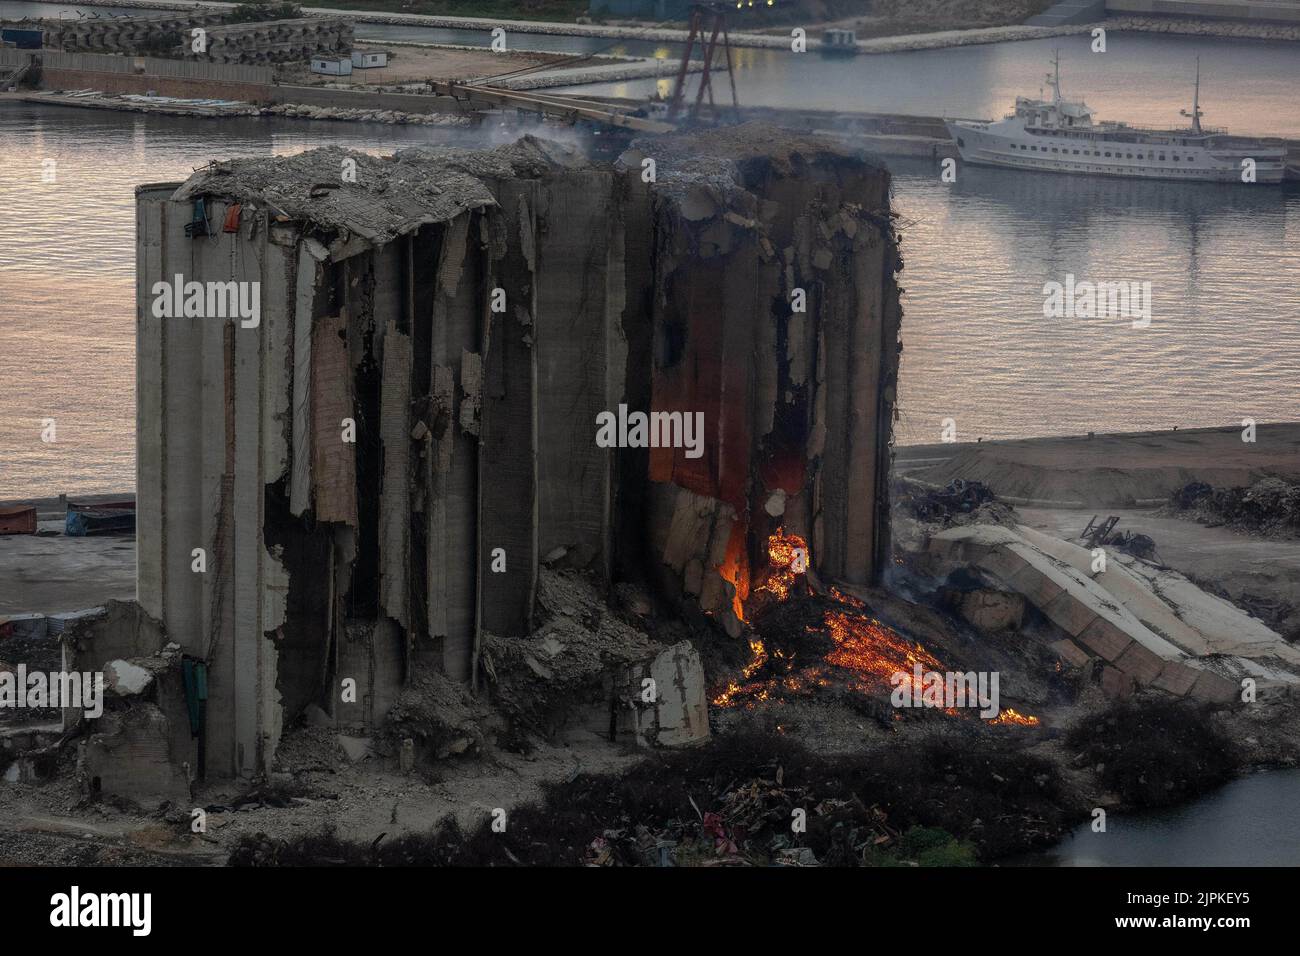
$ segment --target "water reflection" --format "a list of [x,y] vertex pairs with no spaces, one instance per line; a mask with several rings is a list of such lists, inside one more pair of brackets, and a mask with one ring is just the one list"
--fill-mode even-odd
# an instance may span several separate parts
[[[929,162],[891,162],[903,231],[905,308],[898,436],[905,441],[936,440],[939,420],[956,416],[961,437],[994,437],[1221,424],[1249,415],[1261,421],[1300,420],[1300,347],[1293,332],[1300,323],[1300,300],[1293,294],[1300,263],[1300,193],[1284,189],[1127,182],[964,168],[954,185],[943,184]],[[332,142],[383,153],[417,142],[493,142],[495,130],[467,135],[440,129],[254,119],[213,122],[6,104],[0,112],[0,350],[21,373],[0,378],[2,497],[54,491],[120,490],[133,482],[134,186],[139,182],[180,179],[214,158],[288,153]],[[1042,286],[1071,273],[1081,278],[1151,280],[1154,316],[1151,328],[1139,332],[1120,320],[1044,320]],[[32,428],[51,414],[60,419],[58,448],[32,446]],[[40,182],[43,159],[57,160],[58,183]]]

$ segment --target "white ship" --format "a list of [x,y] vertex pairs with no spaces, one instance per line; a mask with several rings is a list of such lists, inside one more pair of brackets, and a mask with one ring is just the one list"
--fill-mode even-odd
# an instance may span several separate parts
[[965,163],[1068,173],[1186,181],[1249,182],[1280,183],[1284,177],[1286,149],[1282,142],[1227,135],[1225,131],[1202,126],[1199,104],[1199,60],[1192,111],[1179,111],[1192,122],[1189,128],[1164,130],[1131,127],[1123,122],[1094,122],[1092,112],[1083,101],[1068,101],[1060,95],[1059,52],[1046,79],[1052,90],[1052,99],[1017,98],[1014,112],[998,122],[954,120],[944,121]]

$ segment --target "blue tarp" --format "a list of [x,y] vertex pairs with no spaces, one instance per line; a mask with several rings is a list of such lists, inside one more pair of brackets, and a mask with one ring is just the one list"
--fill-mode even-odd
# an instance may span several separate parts
[[88,508],[84,506],[76,506],[67,510],[65,520],[65,534],[69,536],[81,536],[105,534],[134,533],[135,528],[135,510]]
[[0,30],[0,40],[11,43],[20,49],[41,49],[43,45],[43,32],[38,29],[22,29],[10,28]]

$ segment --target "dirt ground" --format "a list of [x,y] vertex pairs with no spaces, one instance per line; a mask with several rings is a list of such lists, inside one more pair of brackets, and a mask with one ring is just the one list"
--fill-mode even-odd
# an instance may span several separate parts
[[287,743],[288,767],[252,793],[263,797],[244,803],[246,788],[232,783],[198,789],[193,807],[207,808],[206,834],[191,833],[191,807],[134,808],[110,802],[84,802],[69,765],[54,780],[38,785],[0,783],[0,866],[42,864],[221,865],[239,838],[261,835],[280,841],[311,833],[332,832],[363,843],[427,832],[448,816],[468,830],[489,818],[496,807],[509,812],[519,805],[540,799],[545,785],[570,780],[583,773],[601,775],[621,772],[645,754],[611,745],[591,735],[538,746],[527,756],[495,749],[483,757],[442,761],[431,771],[401,774],[394,754],[379,753],[380,743],[363,746],[350,737],[354,761],[338,743],[336,733],[300,728],[290,733]]
[[[1300,423],[1259,424],[1254,444],[1243,442],[1241,428],[1205,429],[911,446],[898,448],[894,470],[905,469],[908,477],[943,486],[957,477],[985,482],[999,496],[1079,503],[1083,506],[1125,506],[1148,499],[1163,499],[1195,479],[1218,487],[1247,485],[1266,474],[1300,478]],[[910,461],[927,467],[908,468]]]
[[307,63],[285,64],[277,67],[277,76],[281,84],[303,85],[342,84],[357,86],[388,85],[429,81],[468,80],[508,73],[530,67],[551,64],[567,58],[562,54],[508,51],[503,53],[494,53],[487,49],[465,49],[449,47],[423,47],[400,45],[372,45],[367,47],[358,46],[357,50],[387,50],[389,54],[388,65],[383,68],[355,70],[348,76],[328,76],[311,73]]

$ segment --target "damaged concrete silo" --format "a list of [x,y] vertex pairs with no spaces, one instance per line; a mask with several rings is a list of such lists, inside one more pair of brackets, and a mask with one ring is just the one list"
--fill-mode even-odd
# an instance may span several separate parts
[[[458,681],[473,681],[486,637],[531,639],[544,577],[560,567],[584,571],[603,588],[635,580],[674,600],[694,603],[739,634],[751,568],[760,568],[767,539],[779,526],[806,537],[819,576],[863,584],[878,572],[886,538],[881,488],[888,457],[899,318],[886,172],[819,140],[790,140],[776,130],[751,127],[648,141],[608,168],[533,138],[491,152],[414,148],[385,159],[335,150],[211,165],[184,182],[138,189],[138,602],[207,673],[204,770],[211,775],[251,774],[267,769],[283,727],[315,704],[341,724],[379,725],[419,667]],[[638,716],[636,735],[687,741],[708,733],[701,679],[679,677],[699,659],[663,657],[677,700],[656,705],[651,734]],[[617,442],[597,440],[602,415],[691,415],[703,422],[695,447],[653,447],[620,430]],[[617,664],[610,688],[656,671],[654,650]],[[344,679],[356,681],[355,700],[338,692]]]
[[751,579],[767,563],[766,543],[779,533],[808,545],[810,566],[821,578],[868,585],[886,560],[888,533],[884,496],[895,391],[901,311],[894,276],[899,261],[889,210],[889,176],[877,167],[777,131],[740,127],[713,133],[705,146],[689,134],[654,140],[623,158],[631,164],[654,158],[660,184],[655,191],[650,321],[649,403],[657,411],[702,412],[707,429],[703,455],[693,459],[685,449],[652,448],[646,472],[647,531],[655,568],[738,635]]

